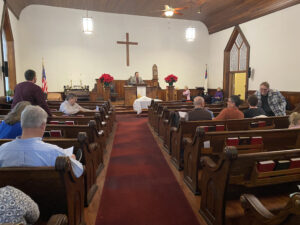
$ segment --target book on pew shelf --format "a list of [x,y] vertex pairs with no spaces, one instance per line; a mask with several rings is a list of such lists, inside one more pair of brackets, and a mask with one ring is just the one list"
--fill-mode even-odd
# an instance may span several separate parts
[[258,137],[251,137],[251,143],[252,145],[261,144],[263,143],[263,140],[261,136],[256,136]]
[[257,170],[260,172],[266,172],[273,171],[275,167],[276,163],[272,160],[267,160],[269,161],[259,161],[257,164]]
[[282,170],[289,169],[290,165],[290,160],[278,160],[276,163],[275,171],[276,170]]
[[250,127],[253,128],[258,127],[260,125],[256,122],[252,122],[251,124],[250,122]]
[[208,126],[199,126],[205,130],[205,132],[208,132],[209,128]]
[[226,143],[227,146],[235,146],[239,145],[239,138],[237,137],[233,137],[235,138],[227,138]]
[[43,137],[50,137],[51,135],[50,136],[50,131],[44,131],[44,133]]
[[49,121],[49,124],[59,124],[59,121]]
[[59,121],[58,125],[59,124],[65,124],[65,121]]
[[65,121],[65,124],[70,125],[75,125],[75,122],[73,121]]
[[250,145],[251,143],[251,138],[249,137],[239,137],[239,145]]
[[77,114],[79,115],[75,115],[78,117],[86,117],[82,114]]
[[216,131],[224,131],[225,129],[224,125],[216,125]]
[[208,126],[208,130],[209,132],[213,132],[216,131],[216,126]]
[[50,136],[53,137],[62,137],[62,135],[61,130],[51,130],[50,132]]
[[300,168],[300,158],[291,158],[290,161],[290,166],[291,170],[293,168]]
[[59,110],[55,109],[50,109],[51,112],[57,112]]
[[266,125],[266,121],[258,121],[258,127],[265,127]]

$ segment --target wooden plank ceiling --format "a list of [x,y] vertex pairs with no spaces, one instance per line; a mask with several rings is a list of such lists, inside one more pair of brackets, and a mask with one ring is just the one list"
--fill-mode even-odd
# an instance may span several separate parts
[[173,7],[188,7],[181,11],[183,15],[175,15],[173,18],[202,21],[207,27],[210,34],[268,14],[280,10],[300,3],[300,0],[7,0],[8,6],[18,18],[19,17],[23,9],[27,6],[35,4],[87,10],[123,14],[157,17],[163,17],[161,9],[164,9],[164,5],[167,4]]

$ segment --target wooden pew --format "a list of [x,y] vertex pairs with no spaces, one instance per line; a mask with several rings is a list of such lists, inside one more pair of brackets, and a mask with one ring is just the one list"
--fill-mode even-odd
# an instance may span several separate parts
[[296,184],[300,181],[300,168],[280,170],[267,172],[258,172],[257,167],[257,162],[269,160],[282,160],[300,157],[300,149],[274,151],[257,153],[239,154],[236,148],[227,146],[217,162],[206,156],[201,158],[201,162],[203,169],[201,179],[201,188],[202,192],[200,208],[200,213],[207,223],[213,225],[236,224],[243,219],[244,215],[239,200],[240,195],[243,193],[255,194],[261,197],[268,206],[268,210],[273,211],[283,210],[288,198],[288,193],[292,193],[298,189]]
[[[90,121],[88,125],[75,125],[71,126],[67,125],[61,125],[47,124],[46,129],[46,131],[57,130],[61,131],[61,138],[77,138],[78,133],[81,132],[86,132],[88,138],[89,144],[96,143],[101,147],[98,147],[96,152],[95,153],[94,157],[97,161],[97,167],[96,174],[98,175],[101,171],[103,168],[103,154],[105,149],[104,138],[104,132],[98,131],[96,127],[96,122],[94,121]],[[48,137],[47,139],[44,140],[48,140]]]
[[286,205],[284,209],[280,210],[280,212],[275,214],[271,213],[254,195],[250,194],[243,194],[240,199],[241,200],[241,204],[244,210],[245,217],[247,217],[249,221],[249,225],[291,225],[300,224],[300,193],[299,192],[289,195],[289,200]]
[[[185,141],[184,158],[184,181],[194,194],[199,194],[198,178],[199,174],[198,171],[201,167],[200,166],[200,161],[201,156],[206,155],[216,156],[221,153],[226,145],[226,139],[229,137],[254,137],[261,136],[263,141],[262,145],[237,146],[241,149],[239,153],[244,153],[264,151],[274,151],[282,149],[287,149],[300,148],[300,129],[283,129],[261,130],[236,131],[210,132],[205,132],[203,128],[198,127],[193,138],[194,139],[185,138],[184,143]],[[205,149],[204,144],[209,142],[210,147]]]
[[[47,225],[67,225],[68,223],[68,219],[66,215],[62,214],[54,214],[56,215],[52,215],[49,220],[48,219]],[[21,224],[15,223],[3,223],[0,225],[19,225]],[[37,221],[35,224],[35,225],[40,224],[45,224],[40,222],[42,221]]]
[[85,225],[84,212],[84,177],[82,176],[77,179],[73,173],[69,157],[57,157],[55,167],[20,167],[0,168],[0,188],[9,185],[19,189],[31,197],[38,205],[41,213],[40,218],[44,221],[49,220],[50,216],[57,213],[66,214],[68,218],[68,225]]
[[[85,167],[84,180],[85,187],[84,191],[85,201],[85,206],[88,206],[92,199],[98,188],[96,184],[96,179],[97,175],[96,175],[98,167],[98,162],[96,157],[98,156],[99,146],[97,143],[89,143],[87,135],[85,132],[79,132],[77,138],[44,138],[43,141],[50,144],[56,145],[60,147],[65,149],[67,148],[74,147],[74,155],[79,149],[82,153],[82,157],[81,162]],[[11,141],[14,139],[0,139],[0,145]]]
[[[289,124],[288,117],[284,116],[285,117],[276,117],[254,118],[240,119],[221,121],[188,121],[180,120],[178,127],[173,129],[169,128],[166,128],[166,131],[170,132],[170,134],[165,134],[166,138],[168,138],[171,140],[167,140],[167,147],[169,147],[169,151],[172,156],[172,161],[178,170],[183,169],[183,164],[181,163],[180,156],[180,152],[184,149],[183,138],[187,137],[192,138],[195,132],[195,128],[198,126],[210,126],[223,125],[225,130],[231,131],[244,130],[260,130],[277,128],[282,125],[280,128],[288,128]],[[252,127],[252,124],[255,123],[262,122],[262,121],[266,123],[261,127]]]

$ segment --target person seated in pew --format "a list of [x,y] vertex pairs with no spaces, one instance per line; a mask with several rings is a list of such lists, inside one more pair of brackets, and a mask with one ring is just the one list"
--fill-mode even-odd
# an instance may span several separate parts
[[203,97],[197,96],[196,98],[195,96],[193,103],[194,105],[194,109],[186,114],[185,120],[186,119],[187,121],[191,121],[208,120],[212,120],[212,112],[211,112],[204,108],[205,104],[205,101]]
[[68,94],[65,101],[61,103],[59,110],[59,111],[64,113],[68,115],[77,114],[75,113],[82,112],[97,112],[97,110],[92,110],[81,107],[80,105],[76,103],[77,99],[77,97],[76,95],[71,93],[72,94]]
[[251,95],[248,97],[249,109],[245,110],[244,113],[244,117],[247,118],[251,118],[261,116],[266,116],[266,114],[262,108],[258,108],[257,106],[258,102],[258,99],[256,95]]
[[223,92],[222,92],[220,87],[218,87],[216,92],[213,98],[212,99],[211,103],[214,104],[214,103],[223,101]]
[[0,125],[0,139],[14,139],[22,134],[22,130],[20,120],[22,111],[24,110],[27,105],[31,105],[31,103],[27,101],[22,101],[18,103],[17,104],[6,116]]
[[227,106],[227,108],[225,108],[220,112],[218,116],[213,119],[215,120],[223,120],[238,119],[242,119],[244,118],[244,114],[238,108],[241,103],[240,97],[236,95],[232,95],[229,99],[228,97]]
[[183,95],[186,99],[184,100],[189,101],[191,100],[190,95],[190,91],[188,87],[189,86],[185,86],[185,88],[183,89],[185,89],[183,93]]
[[279,91],[272,89],[270,89],[270,86],[268,82],[264,82],[260,84],[260,90],[256,91],[255,94],[258,98],[258,107],[262,107],[265,112],[267,116],[285,116],[286,114],[286,101],[284,97]]
[[83,172],[83,167],[81,163],[75,160],[75,156],[71,154],[65,150],[55,145],[49,144],[42,141],[42,139],[46,126],[47,118],[47,114],[41,107],[29,105],[24,110],[21,115],[21,119],[22,135],[14,140],[10,142],[0,145],[0,167],[22,167],[55,166],[56,158],[59,156],[69,156],[70,158],[72,168],[74,173],[76,177],[80,177]]
[[11,186],[7,186],[0,188],[0,224],[6,223],[21,224],[33,224],[39,219],[40,213],[38,206],[30,197],[23,192]]
[[289,116],[289,120],[290,124],[289,129],[295,129],[300,128],[300,113],[296,112],[294,112]]

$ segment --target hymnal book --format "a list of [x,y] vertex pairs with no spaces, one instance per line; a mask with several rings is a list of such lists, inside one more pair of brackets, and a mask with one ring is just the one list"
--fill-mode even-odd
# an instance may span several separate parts
[[300,158],[291,158],[290,161],[290,166],[291,170],[293,168],[300,168]]
[[62,137],[62,135],[61,130],[51,130],[50,133],[51,137]]
[[273,160],[269,160],[267,161],[261,161],[257,163],[257,170],[260,172],[266,172],[273,171],[274,169],[276,164],[275,163]]
[[276,170],[282,170],[289,169],[290,165],[290,160],[278,160],[276,163],[275,171]]
[[73,121],[65,121],[65,124],[68,125],[75,125],[75,122]]
[[50,137],[51,135],[50,136],[50,131],[44,131],[44,133],[43,137]]
[[239,145],[250,145],[251,143],[251,138],[249,137],[239,137]]
[[208,132],[209,131],[209,127],[207,126],[199,126],[205,130],[205,132]]
[[49,121],[49,124],[59,124],[59,121]]
[[225,129],[224,125],[216,125],[216,131],[224,131]]
[[78,117],[86,117],[82,114],[77,114],[79,115],[75,115]]
[[239,138],[237,137],[233,137],[235,138],[227,138],[226,143],[227,146],[235,146],[239,145]]
[[55,109],[50,109],[51,112],[57,112],[59,110]]
[[252,137],[251,139],[251,143],[252,145],[261,144],[263,143],[263,140],[261,136],[257,136],[259,137]]
[[266,125],[266,121],[258,121],[258,127],[265,127]]
[[258,127],[260,125],[256,122],[252,122],[251,124],[250,122],[250,127],[253,128]]
[[208,130],[209,132],[213,132],[216,131],[216,126],[208,126]]

